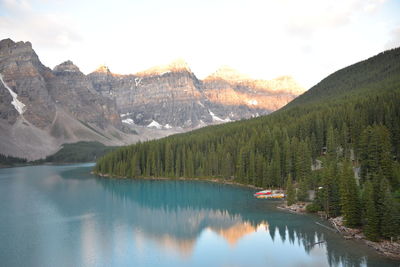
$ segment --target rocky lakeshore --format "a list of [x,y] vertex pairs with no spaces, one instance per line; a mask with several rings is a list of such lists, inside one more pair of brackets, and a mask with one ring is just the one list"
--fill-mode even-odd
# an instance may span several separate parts
[[[396,260],[400,260],[400,241],[393,241],[383,240],[378,242],[374,242],[366,239],[364,234],[361,229],[355,228],[351,228],[344,226],[343,218],[341,215],[340,217],[330,218],[328,219],[329,223],[333,226],[335,230],[339,233],[346,239],[353,239],[360,240],[369,246],[373,248],[379,253],[388,257]],[[294,213],[299,214],[303,214],[307,213],[306,208],[308,203],[300,202],[289,206],[284,203],[277,206],[278,209],[285,210]]]
[[277,206],[278,209],[280,209],[288,211],[293,213],[302,214],[306,213],[306,209],[305,208],[308,203],[303,202],[299,202],[289,206],[285,203],[282,204]]
[[392,241],[384,240],[376,242],[371,241],[367,240],[361,229],[351,228],[344,226],[343,217],[338,217],[334,218],[327,219],[335,229],[344,236],[345,239],[356,239],[361,240],[369,246],[375,249],[377,252],[393,259],[400,260],[400,241]]

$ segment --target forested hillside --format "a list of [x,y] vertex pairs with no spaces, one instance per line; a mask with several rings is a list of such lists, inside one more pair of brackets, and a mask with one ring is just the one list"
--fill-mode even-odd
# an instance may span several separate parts
[[[399,199],[400,169],[399,161],[400,155],[400,49],[398,48],[380,54],[367,60],[343,69],[331,75],[325,79],[282,109],[270,115],[250,120],[209,127],[188,133],[121,148],[101,158],[95,168],[95,172],[114,176],[131,177],[196,177],[230,179],[237,182],[265,187],[290,187],[294,185],[299,189],[294,199],[306,200],[308,189],[316,189],[317,197],[312,206],[313,210],[324,210],[328,216],[343,215],[348,226],[363,226],[368,237],[372,239],[395,237],[399,236]],[[322,162],[323,168],[312,172],[311,166]]]
[[108,152],[110,152],[117,148],[110,146],[106,146],[98,142],[82,141],[76,143],[68,144],[64,144],[61,149],[54,154],[47,157],[42,161],[46,162],[59,163],[69,163],[80,162],[78,163],[87,162],[92,162],[94,161]]
[[26,159],[18,158],[10,156],[5,156],[7,155],[0,154],[0,168],[3,167],[11,167],[17,165],[22,165],[27,163],[27,161]]

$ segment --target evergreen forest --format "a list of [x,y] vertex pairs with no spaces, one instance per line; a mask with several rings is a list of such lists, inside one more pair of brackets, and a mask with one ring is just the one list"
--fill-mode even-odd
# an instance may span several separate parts
[[326,78],[283,108],[269,115],[253,119],[207,127],[187,133],[175,135],[158,140],[139,143],[118,149],[100,158],[95,167],[95,173],[119,177],[180,177],[231,180],[235,182],[266,188],[286,188],[288,205],[300,201],[308,201],[309,190],[314,190],[316,197],[308,207],[309,211],[322,211],[329,217],[343,216],[346,225],[350,227],[362,227],[368,239],[372,240],[400,238],[400,47],[382,53],[366,60],[337,71]]

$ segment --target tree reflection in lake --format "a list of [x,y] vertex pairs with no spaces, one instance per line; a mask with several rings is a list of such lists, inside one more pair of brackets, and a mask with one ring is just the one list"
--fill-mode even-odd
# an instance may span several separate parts
[[170,181],[132,180],[99,178],[89,174],[91,165],[70,165],[66,166],[40,166],[6,169],[0,169],[0,257],[4,266],[193,266],[338,266],[398,266],[397,262],[387,260],[359,242],[345,240],[339,235],[315,223],[325,223],[314,216],[287,213],[276,209],[276,202],[253,198],[254,189],[197,181]]
[[175,243],[183,242],[192,246],[203,231],[210,230],[224,238],[229,245],[234,245],[247,235],[251,235],[256,232],[268,234],[271,238],[263,245],[267,245],[264,250],[275,250],[273,245],[284,246],[301,246],[308,255],[321,254],[330,265],[342,265],[359,266],[367,264],[374,264],[374,259],[369,259],[363,249],[371,252],[369,248],[354,241],[345,241],[337,234],[316,224],[315,222],[325,223],[316,217],[292,214],[275,209],[276,202],[256,199],[252,197],[254,190],[242,187],[222,185],[208,182],[165,180],[128,180],[100,178],[96,181],[102,185],[104,189],[123,202],[132,204],[131,208],[126,208],[131,211],[132,223],[143,232],[155,239],[167,237]]

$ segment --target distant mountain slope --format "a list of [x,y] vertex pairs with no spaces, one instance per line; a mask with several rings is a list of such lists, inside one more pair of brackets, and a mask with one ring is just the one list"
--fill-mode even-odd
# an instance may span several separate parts
[[2,154],[32,159],[38,159],[55,152],[61,144],[84,140],[91,141],[98,141],[108,145],[119,145],[132,143],[137,138],[122,124],[114,102],[107,98],[103,97],[93,89],[91,82],[79,70],[72,62],[68,61],[56,67],[53,71],[43,65],[40,61],[29,42],[20,42],[16,43],[9,39],[0,41],[0,97],[0,150]]
[[314,86],[299,97],[287,105],[284,109],[307,103],[330,100],[335,98],[342,97],[351,96],[351,94],[368,94],[370,91],[379,90],[383,91],[387,89],[397,90],[400,70],[400,49],[396,48],[381,53],[366,60],[362,61],[340,70],[330,75]]

